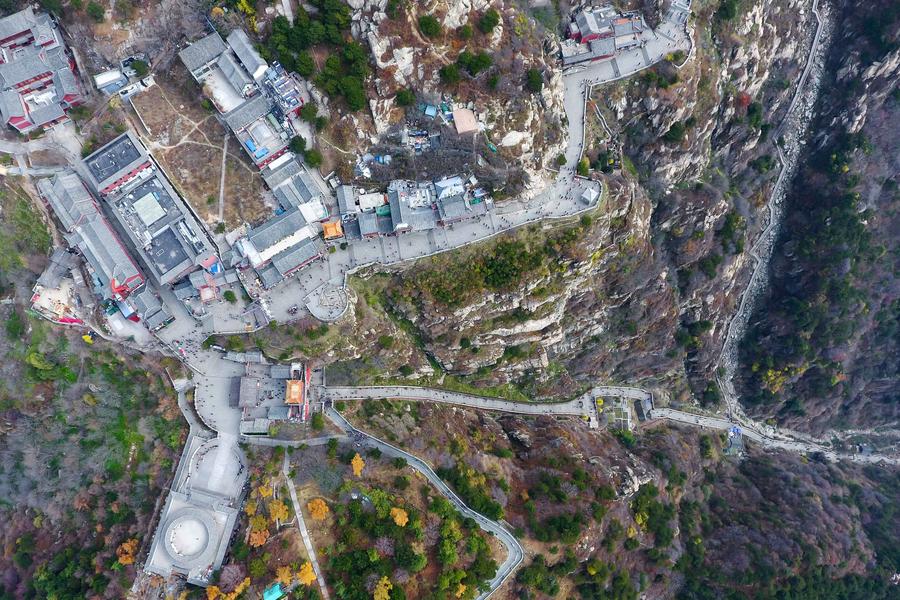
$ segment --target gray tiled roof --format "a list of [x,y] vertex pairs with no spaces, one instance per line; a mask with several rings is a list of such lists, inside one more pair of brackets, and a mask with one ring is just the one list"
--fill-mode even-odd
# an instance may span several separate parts
[[58,102],[51,102],[53,103],[36,108],[29,113],[29,118],[31,122],[37,125],[41,125],[55,121],[65,116],[65,112],[62,107]]
[[144,321],[147,327],[152,331],[158,329],[173,319],[173,317],[163,305],[159,310],[155,311],[148,316],[145,316]]
[[36,42],[42,45],[53,40],[57,42],[61,41],[57,34],[56,25],[52,21],[48,15],[42,13],[43,21],[32,27],[32,34]]
[[257,271],[257,275],[265,289],[270,289],[279,283],[283,278],[283,276],[274,265],[270,264],[262,269]]
[[227,79],[238,93],[242,93],[245,87],[254,82],[234,59],[231,53],[222,53],[217,61],[217,64]]
[[0,39],[5,39],[14,35],[30,29],[38,23],[33,10],[30,6],[23,10],[0,19]]
[[311,201],[314,198],[321,196],[321,191],[316,184],[308,172],[301,168],[298,173],[278,186],[273,189],[274,195],[284,209],[289,209]]
[[314,238],[309,238],[302,243],[280,253],[272,258],[272,264],[283,277],[291,271],[317,257],[321,252],[318,241]]
[[65,60],[61,61],[59,54],[63,49],[59,48],[48,50],[42,50],[38,48],[28,48],[13,60],[7,63],[0,64],[0,87],[7,89],[45,73],[53,72],[57,68],[61,68],[67,64]]
[[267,415],[268,419],[273,420],[284,420],[288,419],[289,415],[290,407],[286,406],[273,406],[267,408]]
[[[69,65],[69,59],[62,44],[55,24],[47,13],[34,13],[31,7],[0,20],[0,40],[26,33],[33,38],[31,44],[6,53],[8,62],[0,64],[0,113],[7,124],[14,117],[25,118],[23,122],[16,124],[17,129],[24,132],[64,117],[65,113],[59,103],[66,94],[82,95]],[[40,76],[48,77],[53,83],[48,88],[52,95],[50,104],[34,108],[25,106],[19,95],[29,88],[12,89]],[[26,39],[23,35],[17,42]]]
[[292,159],[273,169],[271,167],[264,170],[262,175],[264,180],[270,189],[274,189],[292,177],[302,172],[302,166],[296,159]]
[[59,99],[68,94],[80,94],[80,90],[75,76],[71,69],[67,67],[58,70],[54,75],[54,85],[56,86]]
[[72,231],[75,225],[93,217],[98,214],[98,207],[78,176],[72,172],[54,176],[52,179],[42,179],[38,181],[37,186],[42,197],[46,200],[66,231]]
[[160,309],[162,305],[158,297],[149,288],[146,288],[130,297],[135,310],[141,315],[148,314]]
[[260,66],[267,69],[268,65],[254,48],[252,43],[245,32],[241,29],[235,29],[227,38],[228,43],[235,53],[240,61],[251,75],[255,75]]
[[172,316],[153,291],[146,287],[129,298],[136,311],[150,330],[156,330],[172,320]]
[[68,275],[69,271],[77,265],[78,261],[77,255],[70,252],[63,248],[55,248],[50,257],[48,265],[37,279],[36,286],[40,286],[52,289],[58,288],[62,279]]
[[248,235],[248,239],[257,251],[261,252],[296,232],[301,228],[307,224],[299,210],[293,209],[268,220],[258,227],[250,231]]
[[377,215],[373,212],[363,212],[359,214],[358,221],[360,233],[362,236],[373,235],[379,233],[377,218]]
[[393,190],[388,190],[388,196],[391,213],[391,217],[395,228],[400,224],[405,224],[409,226],[410,230],[417,231],[422,231],[436,228],[436,220],[435,211],[430,206],[419,208],[412,208],[405,202],[401,201],[397,192]]
[[193,43],[179,52],[179,56],[183,64],[192,72],[206,65],[214,60],[227,49],[226,45],[218,33],[214,32],[213,33]]
[[376,212],[376,221],[378,233],[382,235],[387,235],[393,233],[394,229],[394,224],[390,215],[384,216],[378,215]]
[[615,51],[615,38],[607,37],[605,38],[600,38],[596,40],[592,40],[589,44],[590,50],[590,55],[598,57],[612,55]]
[[70,244],[77,247],[85,257],[95,274],[99,279],[104,290],[108,292],[111,280],[116,279],[120,284],[135,277],[142,277],[131,258],[127,253],[105,219],[99,216],[76,226],[72,233],[68,234],[66,238]]
[[236,132],[244,129],[255,121],[269,112],[270,108],[269,101],[265,95],[260,94],[246,101],[225,115],[224,118],[229,127]]
[[467,217],[467,205],[463,194],[456,194],[451,196],[438,200],[438,207],[441,220],[445,221],[451,221]]
[[355,201],[355,190],[353,186],[349,185],[340,185],[337,190],[337,200],[339,212],[341,214],[346,214],[350,212],[355,213],[359,211]]
[[0,91],[0,114],[7,123],[12,117],[24,117],[28,113],[19,94],[12,90]]
[[178,284],[173,287],[173,292],[178,299],[184,301],[198,296],[198,290],[187,281]]
[[349,241],[352,240],[357,240],[361,239],[361,235],[359,222],[356,218],[342,221],[342,226],[345,239]]
[[274,379],[292,379],[291,370],[291,366],[284,364],[274,364],[270,366],[269,372],[269,376]]
[[[563,64],[568,65],[604,57],[612,56],[615,52],[616,46],[614,37],[606,37],[593,40],[589,42],[587,51],[570,54],[563,53]],[[585,46],[578,44],[574,47],[581,49]]]
[[576,15],[575,20],[582,35],[589,35],[593,33],[599,33],[600,29],[595,16],[592,12],[587,11],[583,11]]

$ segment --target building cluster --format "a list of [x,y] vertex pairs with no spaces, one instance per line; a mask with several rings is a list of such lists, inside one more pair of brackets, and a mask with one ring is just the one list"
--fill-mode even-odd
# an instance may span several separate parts
[[650,31],[640,13],[620,13],[611,5],[587,7],[576,13],[567,29],[568,39],[561,44],[562,63],[565,67],[584,62],[608,59],[614,57],[619,52],[640,46],[644,43],[644,33]]
[[221,114],[223,119],[257,167],[262,168],[285,153],[294,131],[291,121],[303,104],[299,82],[277,62],[271,66],[261,57],[244,31],[237,28],[224,40],[215,32],[184,48],[179,54],[180,59],[204,90],[205,94]]
[[316,224],[326,221],[329,216],[324,188],[287,147],[294,132],[292,120],[303,104],[299,82],[277,62],[270,66],[258,54],[244,31],[237,29],[224,40],[215,32],[183,49],[179,54],[182,61],[220,112],[223,120],[259,169],[264,180],[280,207],[272,218],[246,232],[223,258],[224,263],[251,276],[244,279],[249,292],[254,295],[261,289],[270,289],[325,254]]
[[[452,124],[459,136],[475,134],[483,127],[479,122],[474,111],[474,103],[470,101],[467,105],[455,106],[453,101],[448,98],[437,104],[421,103],[417,106],[422,116],[418,116],[411,122],[406,122],[400,132],[400,143],[419,155],[427,151],[438,149],[441,145],[442,135],[440,131],[433,130],[429,127],[435,120],[448,127]],[[366,177],[371,177],[370,173],[360,173]]]
[[365,192],[351,185],[342,185],[337,190],[338,208],[341,214],[343,233],[347,239],[357,239],[419,231],[428,231],[440,225],[448,225],[483,215],[493,208],[493,202],[488,192],[480,186],[474,175],[467,178],[457,175],[430,182],[418,182],[406,180],[394,180],[389,184],[386,192]]
[[24,134],[40,128],[46,128],[68,120],[66,111],[84,101],[83,92],[76,76],[75,61],[69,54],[63,42],[61,33],[51,16],[45,13],[36,13],[29,7],[21,11],[0,19],[0,116],[5,124]]
[[[150,330],[156,330],[171,322],[172,317],[153,289],[144,285],[148,277],[155,289],[169,288],[179,290],[178,296],[191,308],[192,299],[208,302],[219,298],[218,287],[238,278],[224,269],[203,227],[138,140],[130,133],[125,133],[86,157],[82,164],[83,180],[73,172],[38,181],[38,189],[64,230],[71,249],[83,257],[94,290],[109,311],[120,310],[123,316],[134,321],[144,321]],[[106,209],[104,214],[98,198]]]
[[287,365],[248,361],[245,365],[245,375],[239,379],[237,395],[239,408],[241,412],[240,432],[245,435],[268,435],[273,424],[286,421],[305,422],[310,418],[309,384],[310,374],[309,367],[301,363],[294,363]]
[[309,171],[296,158],[292,153],[286,153],[263,169],[262,177],[280,206],[275,215],[260,225],[250,229],[245,236],[239,239],[226,259],[229,265],[237,267],[246,273],[251,269],[256,282],[264,289],[270,289],[305,266],[324,255],[324,247],[319,238],[319,231],[316,225],[326,220],[329,214],[325,201],[326,192]]

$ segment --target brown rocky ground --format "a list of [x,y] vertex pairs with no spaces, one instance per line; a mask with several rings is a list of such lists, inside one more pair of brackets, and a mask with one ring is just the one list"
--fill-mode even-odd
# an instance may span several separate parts
[[[222,156],[226,137],[232,135],[217,121],[214,111],[204,109],[201,103],[199,88],[179,63],[168,72],[155,75],[157,84],[133,98],[133,105],[156,157],[161,163],[177,188],[209,226],[214,227],[219,223],[219,197],[222,178]],[[230,138],[225,162],[224,195],[224,222],[228,229],[247,223],[259,222],[272,213],[263,198],[265,191],[258,171],[244,154],[236,140]]]

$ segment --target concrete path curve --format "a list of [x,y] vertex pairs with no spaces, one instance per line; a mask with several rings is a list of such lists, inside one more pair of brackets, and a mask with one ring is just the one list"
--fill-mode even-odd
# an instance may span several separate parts
[[490,582],[488,590],[478,595],[477,600],[484,600],[493,594],[523,562],[525,554],[524,550],[514,535],[505,527],[499,523],[491,520],[468,507],[432,469],[425,461],[399,448],[355,428],[339,412],[329,407],[324,410],[331,421],[358,443],[379,449],[385,455],[397,458],[404,458],[408,465],[420,473],[465,516],[473,519],[481,529],[496,537],[507,549],[507,557],[500,565],[494,577]]

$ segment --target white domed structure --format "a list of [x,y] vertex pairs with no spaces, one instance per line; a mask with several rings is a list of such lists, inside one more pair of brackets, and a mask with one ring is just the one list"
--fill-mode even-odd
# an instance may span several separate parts
[[201,566],[206,562],[211,564],[216,548],[210,544],[211,537],[218,537],[221,528],[206,512],[189,508],[183,508],[172,515],[169,519],[164,530],[164,539],[165,549],[175,564],[185,568]]

